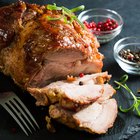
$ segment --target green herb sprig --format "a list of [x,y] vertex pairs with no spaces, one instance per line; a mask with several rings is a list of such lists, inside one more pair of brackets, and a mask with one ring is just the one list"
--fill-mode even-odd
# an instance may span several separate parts
[[[49,10],[59,10],[60,11],[61,9],[62,13],[62,16],[61,16],[57,18],[55,18],[48,16],[47,17],[48,20],[59,20],[63,18],[65,22],[65,23],[69,23],[70,24],[75,20],[80,24],[83,29],[84,27],[84,26],[82,22],[78,19],[76,15],[73,14],[73,12],[76,12],[80,10],[84,10],[85,6],[83,5],[77,7],[72,9],[71,10],[63,6],[59,7],[54,3],[53,5],[49,4],[45,7]],[[68,22],[67,18],[68,16],[70,20]]]
[[123,88],[129,93],[130,93],[130,94],[133,98],[133,104],[128,108],[124,109],[123,110],[121,106],[119,107],[120,111],[125,112],[132,111],[136,111],[137,115],[140,116],[140,108],[139,110],[140,104],[140,97],[135,96],[135,95],[131,89],[127,86],[126,82],[128,79],[128,75],[123,75],[120,79],[119,81],[114,81],[118,86],[114,89],[118,90],[122,87]]

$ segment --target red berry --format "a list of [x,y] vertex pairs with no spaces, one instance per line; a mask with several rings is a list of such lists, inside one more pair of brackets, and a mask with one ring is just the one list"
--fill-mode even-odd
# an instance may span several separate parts
[[110,30],[110,26],[107,26],[106,29],[109,30]]
[[84,23],[87,28],[92,30],[94,34],[94,31],[109,31],[114,29],[118,27],[118,22],[116,20],[108,18],[109,19],[107,19],[104,21],[103,21],[96,23],[93,21],[89,23],[86,21],[84,21]]
[[109,17],[106,21],[106,22],[110,22],[111,20]]
[[111,22],[114,24],[118,23],[114,20],[112,19],[111,19]]
[[101,31],[101,29],[99,28],[97,28],[97,31]]
[[109,30],[113,30],[113,28],[111,26]]
[[80,73],[79,76],[79,77],[83,77],[84,75],[84,73]]
[[92,29],[95,31],[98,29],[95,27]]
[[90,26],[88,22],[86,21],[83,22],[85,26],[89,29],[90,29]]
[[110,25],[114,24],[110,21],[110,22],[107,23]]
[[86,25],[90,24],[86,21],[82,22]]
[[98,24],[97,27],[100,28],[102,27],[102,24]]
[[89,23],[90,28],[91,28],[95,25],[92,23],[93,22]]
[[109,25],[107,22],[103,25],[106,27]]
[[116,28],[119,26],[115,24],[112,26],[114,30]]
[[98,25],[102,25],[103,22],[98,22]]
[[91,22],[92,27],[95,27],[96,25],[96,23],[95,22]]

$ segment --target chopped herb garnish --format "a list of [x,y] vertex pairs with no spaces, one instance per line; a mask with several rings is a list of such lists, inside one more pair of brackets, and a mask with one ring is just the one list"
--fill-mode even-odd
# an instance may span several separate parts
[[49,4],[47,5],[47,9],[50,10],[62,10],[62,7],[60,7],[56,6],[55,2],[53,5]]
[[59,20],[63,17],[53,18],[49,16],[47,16],[47,19],[50,20]]
[[[48,4],[46,8],[49,10],[61,10],[62,12],[62,16],[58,17],[59,18],[49,17],[48,15],[47,19],[50,20],[59,20],[63,18],[65,22],[65,23],[69,23],[70,24],[75,20],[80,24],[83,29],[84,27],[84,26],[82,22],[78,19],[76,15],[73,14],[73,12],[76,12],[80,10],[84,10],[85,6],[83,5],[77,7],[72,9],[71,10],[63,6],[60,7],[56,6],[55,2],[53,5],[49,4]],[[69,18],[69,22],[67,18],[67,16]]]
[[140,97],[137,97],[133,92],[127,85],[126,82],[128,79],[128,75],[123,75],[120,79],[119,81],[114,81],[118,86],[115,88],[118,90],[121,88],[125,89],[129,94],[130,92],[130,94],[133,98],[133,104],[128,108],[124,109],[123,110],[121,106],[119,107],[120,111],[125,112],[132,111],[136,111],[137,115],[140,116],[140,107],[139,109],[140,105]]
[[85,6],[83,5],[76,7],[72,9],[71,8],[71,12],[76,12],[80,10],[84,10],[85,8]]

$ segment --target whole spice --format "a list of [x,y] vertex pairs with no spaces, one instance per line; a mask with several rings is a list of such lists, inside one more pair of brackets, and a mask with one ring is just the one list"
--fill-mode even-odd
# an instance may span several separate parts
[[127,50],[123,49],[119,52],[119,56],[126,60],[137,63],[140,63],[140,52],[136,52],[129,49],[125,49]]
[[80,78],[84,76],[84,73],[80,73],[79,76]]
[[104,20],[106,21],[101,21],[97,23],[93,22],[95,21],[89,22],[85,21],[83,22],[85,26],[89,29],[92,29],[94,31],[92,32],[97,31],[109,31],[114,29],[118,27],[118,22],[116,20],[108,18],[109,19]]
[[83,83],[81,80],[79,83],[80,86],[84,84]]
[[140,105],[140,97],[135,96],[135,95],[131,89],[127,86],[126,82],[128,79],[128,75],[123,75],[120,79],[119,81],[114,81],[118,86],[114,89],[119,90],[120,88],[124,88],[129,94],[130,92],[130,94],[133,98],[133,104],[128,108],[124,109],[123,110],[121,106],[119,107],[120,109],[120,111],[125,112],[132,111],[136,111],[137,115],[140,116],[140,107],[139,109]]

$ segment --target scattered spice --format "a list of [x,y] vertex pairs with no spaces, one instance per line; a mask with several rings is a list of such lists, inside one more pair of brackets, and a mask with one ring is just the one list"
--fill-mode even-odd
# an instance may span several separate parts
[[80,78],[84,76],[84,73],[80,73],[79,76]]
[[129,49],[125,49],[127,50],[123,49],[119,52],[119,56],[126,60],[130,61],[131,62],[140,63],[140,51],[138,52],[133,51]]
[[67,82],[72,82],[76,80],[77,78],[76,77],[67,75]]
[[114,29],[118,27],[118,22],[116,20],[108,18],[109,19],[107,19],[104,21],[103,21],[96,23],[94,21],[90,22],[85,21],[83,22],[85,26],[89,29],[92,29],[94,33],[94,31],[109,31]]
[[80,86],[84,84],[81,80],[79,83]]

